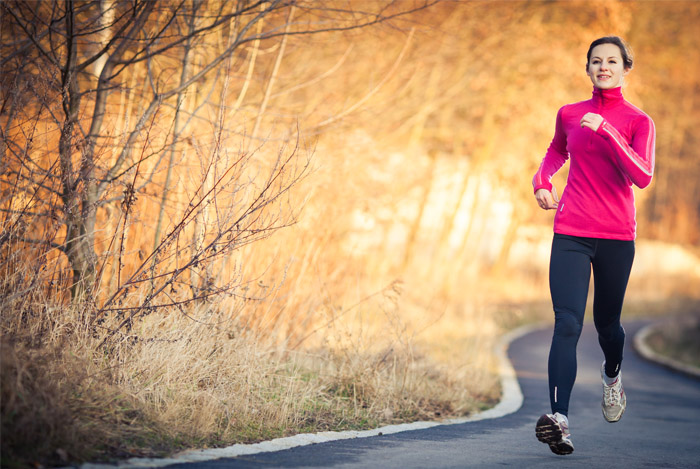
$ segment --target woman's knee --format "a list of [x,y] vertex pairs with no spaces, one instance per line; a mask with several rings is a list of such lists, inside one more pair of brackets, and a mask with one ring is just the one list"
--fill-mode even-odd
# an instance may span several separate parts
[[576,315],[568,311],[562,311],[560,312],[555,312],[555,321],[554,334],[557,336],[578,339],[582,330],[582,323],[576,316]]
[[599,337],[606,341],[611,341],[624,340],[625,336],[624,330],[619,321],[614,321],[604,325],[597,323],[595,324]]

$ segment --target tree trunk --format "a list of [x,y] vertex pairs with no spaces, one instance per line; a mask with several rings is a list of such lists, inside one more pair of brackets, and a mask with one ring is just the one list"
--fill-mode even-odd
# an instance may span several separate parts
[[73,280],[71,288],[71,297],[74,304],[78,304],[89,299],[94,289],[96,274],[95,265],[96,261],[96,257],[94,249],[94,228],[95,224],[94,213],[74,222],[67,234],[69,240],[66,252],[73,274]]
[[71,287],[71,296],[74,304],[88,298],[95,281],[95,265],[94,234],[96,207],[96,187],[92,178],[93,164],[91,159],[85,160],[84,152],[79,173],[75,174],[72,160],[74,146],[81,142],[75,142],[74,133],[80,110],[80,91],[76,74],[76,65],[78,40],[73,30],[74,20],[73,3],[69,1],[66,4],[67,10],[65,19],[67,38],[66,62],[62,70],[62,102],[65,118],[59,142],[59,155],[61,166],[62,191],[61,195],[68,222],[64,249],[70,263],[73,274],[73,281]]

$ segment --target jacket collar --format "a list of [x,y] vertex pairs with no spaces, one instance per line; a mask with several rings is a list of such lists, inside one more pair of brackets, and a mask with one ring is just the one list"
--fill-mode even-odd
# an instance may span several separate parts
[[610,89],[600,89],[594,86],[593,91],[592,100],[596,105],[600,105],[605,108],[618,104],[624,101],[621,87],[618,87]]

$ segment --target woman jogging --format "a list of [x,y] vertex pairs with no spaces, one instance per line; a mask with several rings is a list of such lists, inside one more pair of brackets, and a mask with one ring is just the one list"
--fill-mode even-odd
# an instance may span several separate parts
[[[594,322],[605,360],[600,368],[603,385],[602,412],[607,422],[617,422],[627,406],[620,373],[625,335],[620,319],[624,296],[634,256],[636,228],[633,184],[642,189],[651,183],[654,167],[655,128],[652,119],[624,99],[621,90],[624,78],[632,68],[633,60],[625,44],[618,36],[596,39],[588,49],[586,71],[594,86],[592,99],[564,106],[558,111],[554,137],[533,180],[536,201],[543,210],[556,210],[549,276],[555,323],[548,363],[551,414],[542,414],[536,425],[536,437],[557,454],[570,454],[574,450],[569,429],[568,414],[569,401],[576,375],[576,347],[582,329],[591,268],[594,280]],[[570,166],[566,187],[560,200],[550,180],[568,159]]]

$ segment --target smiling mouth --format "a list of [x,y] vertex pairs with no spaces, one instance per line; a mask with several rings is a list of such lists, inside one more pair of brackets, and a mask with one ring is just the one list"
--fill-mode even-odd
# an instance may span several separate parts
[[611,76],[607,75],[600,75],[599,74],[598,79],[602,80],[611,78]]

